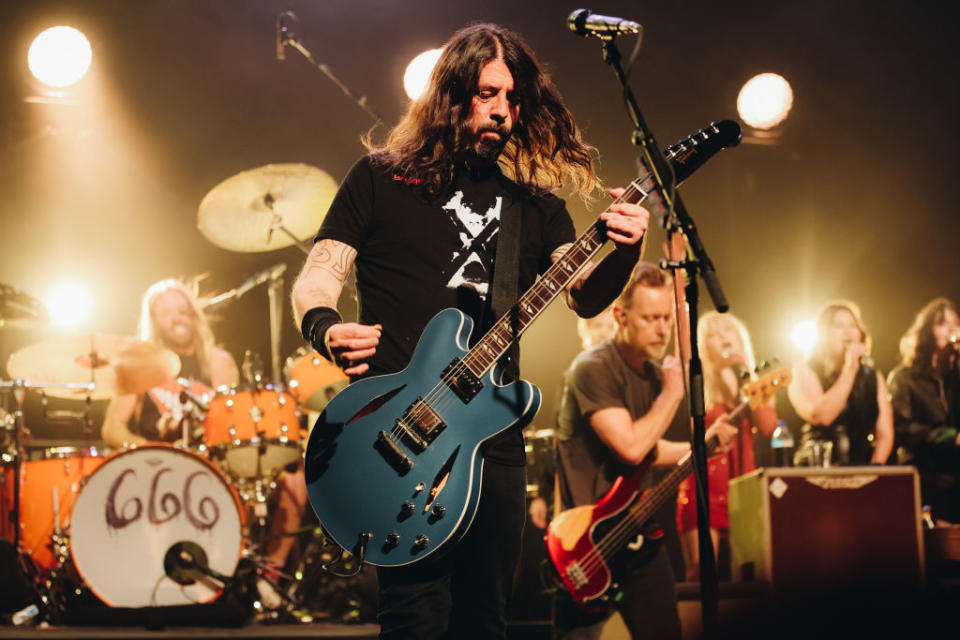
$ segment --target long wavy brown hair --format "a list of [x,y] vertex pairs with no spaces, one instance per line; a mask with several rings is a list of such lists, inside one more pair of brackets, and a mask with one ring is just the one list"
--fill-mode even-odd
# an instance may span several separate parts
[[932,370],[933,355],[936,350],[936,343],[933,331],[934,326],[942,320],[947,311],[957,312],[956,306],[947,298],[941,297],[933,300],[923,307],[916,316],[911,326],[901,338],[899,347],[902,360],[904,365],[927,371]]
[[375,160],[389,166],[408,180],[421,185],[429,195],[438,195],[453,183],[455,170],[470,142],[466,125],[482,68],[491,60],[502,59],[512,74],[519,103],[519,117],[498,162],[505,175],[535,190],[551,191],[570,186],[586,200],[600,184],[592,166],[596,149],[584,142],[572,116],[551,79],[521,36],[494,24],[472,24],[456,32],[445,45],[424,93],[410,105],[402,120],[389,132],[385,146],[374,146],[368,134],[363,141]]

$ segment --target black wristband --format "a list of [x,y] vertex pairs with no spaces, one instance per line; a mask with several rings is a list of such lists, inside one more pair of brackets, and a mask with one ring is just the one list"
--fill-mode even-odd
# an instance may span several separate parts
[[301,324],[301,332],[303,336],[313,347],[319,353],[332,362],[334,361],[333,356],[328,350],[324,339],[327,331],[332,325],[341,323],[342,319],[337,310],[329,307],[316,307],[306,311]]

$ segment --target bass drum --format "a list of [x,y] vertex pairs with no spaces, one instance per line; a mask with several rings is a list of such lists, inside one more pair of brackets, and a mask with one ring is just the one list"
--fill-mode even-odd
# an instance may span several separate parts
[[222,584],[179,565],[176,550],[188,548],[198,563],[227,576],[234,575],[243,547],[243,512],[238,497],[215,467],[205,459],[187,451],[167,445],[152,444],[121,452],[107,459],[89,478],[78,496],[73,513],[70,541],[72,559],[81,579],[100,600],[113,607],[167,606],[208,602],[217,598],[222,590]]
[[[85,480],[106,460],[106,452],[95,448],[56,447],[43,450],[43,459],[22,461],[20,468],[20,499],[19,504],[20,550],[30,556],[35,566],[43,570],[53,569],[59,563],[53,549],[53,535],[58,525],[64,531],[69,531],[74,504]],[[13,476],[12,469],[4,483],[9,486],[9,496],[4,500],[13,500]]]

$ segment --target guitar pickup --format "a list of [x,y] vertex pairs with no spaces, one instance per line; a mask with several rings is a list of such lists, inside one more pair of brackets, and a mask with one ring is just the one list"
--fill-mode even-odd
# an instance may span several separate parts
[[469,403],[477,394],[482,389],[483,385],[479,378],[458,358],[455,358],[442,373],[442,378],[445,384],[452,389],[461,400],[465,403]]
[[408,424],[405,413],[404,416],[395,421],[396,428],[395,432],[399,432],[402,439],[420,452],[424,450],[429,443],[418,434],[415,425]]
[[402,477],[413,468],[414,463],[410,458],[400,447],[389,434],[382,430],[378,434],[375,446],[387,461]]
[[424,450],[446,427],[445,423],[432,407],[421,398],[417,398],[396,422],[397,429],[405,441],[420,452]]

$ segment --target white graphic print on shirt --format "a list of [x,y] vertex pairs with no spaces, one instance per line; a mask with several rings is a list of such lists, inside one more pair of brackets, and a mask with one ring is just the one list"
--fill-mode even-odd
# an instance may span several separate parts
[[484,213],[476,213],[468,203],[464,202],[464,194],[459,189],[448,202],[443,206],[457,230],[461,246],[452,253],[450,270],[445,273],[452,273],[446,286],[452,289],[463,287],[473,288],[481,299],[486,299],[490,280],[489,270],[492,264],[485,261],[481,256],[490,256],[494,254],[496,238],[498,234],[502,198],[497,196],[493,204]]

